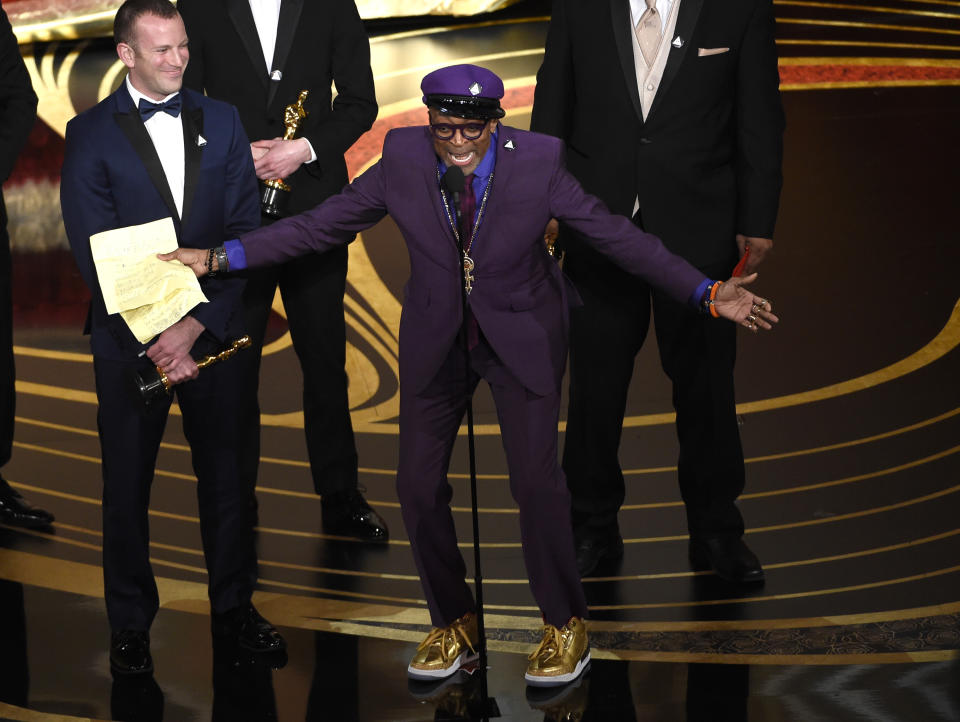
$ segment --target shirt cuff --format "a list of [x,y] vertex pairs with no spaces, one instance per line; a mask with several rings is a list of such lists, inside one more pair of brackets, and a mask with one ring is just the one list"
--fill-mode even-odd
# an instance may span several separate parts
[[[706,277],[696,288],[689,299],[689,303],[699,310],[702,310],[703,297],[706,289],[715,282]],[[232,258],[230,262],[230,267],[233,268]]]
[[311,163],[317,161],[317,156],[313,147],[309,140],[305,137],[301,138],[306,141],[310,150],[311,156],[309,160],[304,163]]
[[223,245],[227,255],[228,267],[231,271],[247,269],[247,264],[245,250],[239,239],[227,240]]

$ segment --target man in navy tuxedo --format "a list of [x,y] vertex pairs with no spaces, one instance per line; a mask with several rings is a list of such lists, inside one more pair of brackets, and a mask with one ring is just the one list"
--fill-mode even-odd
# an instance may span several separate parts
[[180,88],[189,55],[184,25],[173,5],[166,0],[127,0],[117,12],[114,28],[118,54],[130,72],[118,91],[68,123],[61,186],[62,217],[77,264],[93,295],[87,324],[94,360],[103,473],[103,560],[106,604],[111,630],[111,669],[118,674],[148,673],[152,668],[148,631],[158,608],[158,594],[149,559],[148,504],[154,468],[171,401],[169,396],[145,409],[132,392],[132,376],[140,367],[161,366],[175,387],[196,475],[202,540],[208,570],[213,636],[254,652],[283,650],[286,642],[250,603],[257,572],[252,530],[247,507],[248,494],[238,470],[238,365],[226,361],[199,374],[194,358],[217,350],[244,333],[240,305],[243,281],[235,279],[205,279],[201,288],[208,299],[148,344],[139,344],[119,315],[106,312],[90,250],[89,236],[100,232],[172,217],[180,244],[205,246],[259,226],[258,190],[248,143],[234,107]]
[[[200,275],[223,268],[224,253],[231,269],[258,267],[343,246],[389,213],[402,232],[410,257],[411,275],[406,287],[399,333],[400,420],[397,486],[401,509],[434,627],[419,647],[407,671],[416,680],[448,677],[473,658],[477,634],[474,598],[467,583],[451,512],[447,466],[466,405],[465,388],[474,389],[482,377],[489,383],[496,405],[510,476],[511,491],[517,503],[524,558],[533,594],[546,622],[541,643],[530,659],[525,678],[531,685],[556,686],[577,679],[591,659],[583,619],[588,611],[576,566],[568,489],[558,462],[557,443],[561,380],[566,364],[569,304],[579,302],[543,243],[543,229],[551,217],[558,217],[594,241],[596,249],[690,308],[725,316],[755,330],[776,321],[767,302],[741,288],[753,277],[714,283],[623,216],[611,215],[599,200],[587,194],[565,169],[562,143],[557,139],[501,125],[503,84],[491,71],[472,65],[456,65],[432,72],[421,82],[430,125],[392,130],[385,139],[381,160],[340,193],[311,210],[227,242],[220,252],[181,249],[163,258],[178,258]],[[461,223],[440,178],[455,167],[466,178],[460,200]]]

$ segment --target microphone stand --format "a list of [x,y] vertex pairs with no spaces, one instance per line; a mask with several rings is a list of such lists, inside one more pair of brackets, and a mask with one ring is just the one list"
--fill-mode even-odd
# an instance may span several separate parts
[[[464,390],[466,405],[468,450],[470,479],[475,575],[475,595],[477,607],[478,651],[478,663],[480,674],[480,698],[478,706],[472,706],[471,715],[486,720],[501,716],[496,701],[488,696],[487,671],[487,648],[485,632],[479,535],[479,522],[472,390],[470,386],[470,353],[467,324],[468,302],[465,283],[461,277],[459,282],[461,293],[462,319],[461,335],[465,366]],[[458,274],[462,276],[465,256],[460,202],[460,191],[450,188],[456,216],[457,230],[456,234],[460,263]],[[462,187],[462,172],[457,168],[461,178],[454,182],[458,187]]]

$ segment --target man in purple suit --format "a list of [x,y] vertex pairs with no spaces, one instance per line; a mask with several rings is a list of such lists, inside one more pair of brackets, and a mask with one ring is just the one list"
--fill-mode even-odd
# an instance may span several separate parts
[[[390,213],[404,236],[412,263],[400,325],[400,451],[397,485],[404,520],[435,628],[422,642],[407,670],[412,679],[436,679],[450,676],[474,657],[477,638],[474,598],[468,586],[449,505],[453,492],[447,480],[448,461],[466,406],[465,383],[473,390],[481,378],[487,380],[497,407],[513,495],[518,505],[524,556],[532,592],[546,621],[542,642],[530,659],[525,679],[534,686],[567,684],[582,674],[590,659],[584,620],[587,609],[576,566],[567,487],[558,463],[557,442],[561,379],[567,362],[568,301],[578,302],[543,243],[543,227],[555,216],[595,241],[598,250],[671,296],[756,329],[776,321],[768,302],[742,289],[744,280],[714,283],[624,217],[611,215],[600,201],[586,194],[564,167],[563,143],[555,139],[500,125],[503,84],[494,73],[471,64],[439,69],[422,79],[430,126],[395,129],[386,136],[381,160],[341,192],[312,210],[227,242],[223,250],[181,249],[162,258],[182,260],[198,273],[261,266],[343,245]],[[460,224],[442,179],[455,166],[465,175]],[[461,293],[467,292],[467,318],[463,318]]]

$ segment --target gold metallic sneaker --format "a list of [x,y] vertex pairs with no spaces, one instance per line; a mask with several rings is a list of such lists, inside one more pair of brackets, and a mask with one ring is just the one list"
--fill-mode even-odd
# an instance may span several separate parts
[[448,677],[478,658],[475,646],[478,637],[476,616],[472,613],[468,613],[444,628],[434,628],[420,644],[408,668],[408,678],[420,680],[434,680]]
[[582,619],[573,616],[563,627],[559,628],[549,624],[545,625],[542,639],[536,650],[528,658],[529,662],[525,676],[527,684],[540,687],[564,685],[578,678],[587,668],[590,662],[589,645],[585,625]]

